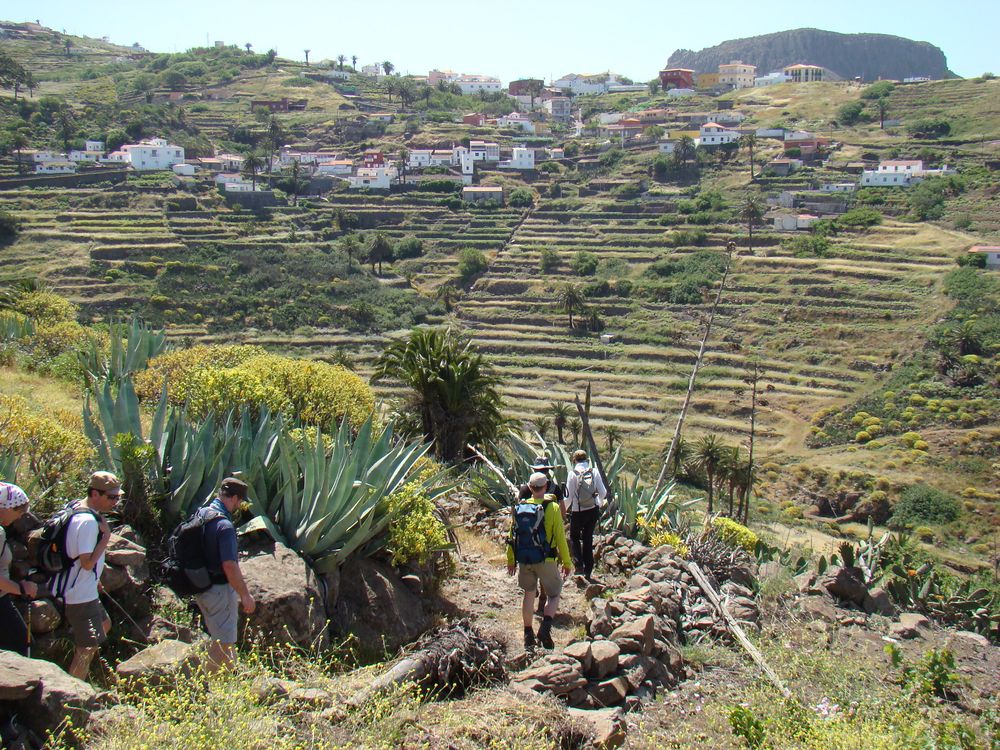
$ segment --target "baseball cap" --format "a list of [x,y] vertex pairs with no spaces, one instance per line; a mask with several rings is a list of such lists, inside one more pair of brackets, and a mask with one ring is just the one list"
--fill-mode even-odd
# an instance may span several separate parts
[[238,497],[242,499],[246,498],[248,489],[248,485],[241,480],[233,477],[224,479],[221,485],[220,491],[226,495]]
[[527,486],[537,488],[547,486],[549,480],[547,476],[540,472],[534,472],[529,478]]
[[92,474],[88,485],[89,489],[96,490],[110,496],[121,495],[121,481],[112,473],[104,471],[99,471]]

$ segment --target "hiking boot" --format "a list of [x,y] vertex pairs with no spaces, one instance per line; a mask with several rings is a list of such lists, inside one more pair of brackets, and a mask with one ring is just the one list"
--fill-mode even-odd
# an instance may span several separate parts
[[534,633],[530,628],[526,628],[524,632],[524,651],[530,651],[534,649],[536,645],[536,642]]
[[554,647],[554,643],[551,636],[551,630],[552,624],[551,620],[545,620],[541,625],[538,632],[538,639],[543,648],[552,650]]

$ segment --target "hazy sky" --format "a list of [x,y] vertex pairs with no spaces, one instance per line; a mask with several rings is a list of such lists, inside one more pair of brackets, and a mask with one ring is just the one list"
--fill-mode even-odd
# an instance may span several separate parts
[[283,58],[303,59],[303,49],[310,48],[310,60],[357,55],[361,64],[389,59],[401,73],[424,74],[433,67],[499,76],[505,82],[518,77],[558,77],[569,72],[598,72],[610,69],[641,81],[651,79],[676,48],[701,49],[729,39],[801,27],[813,27],[842,32],[872,32],[893,34],[935,44],[944,51],[951,69],[962,76],[975,76],[989,70],[1000,74],[1000,0],[953,0],[945,4],[923,0],[847,0],[826,4],[716,0],[710,3],[639,0],[612,3],[583,0],[506,0],[499,2],[444,0],[327,0],[321,3],[304,0],[208,0],[153,3],[67,0],[0,0],[0,18],[13,21],[36,20],[58,30],[129,44],[137,41],[152,51],[175,52],[217,40],[241,45],[250,41],[259,52],[274,47]]

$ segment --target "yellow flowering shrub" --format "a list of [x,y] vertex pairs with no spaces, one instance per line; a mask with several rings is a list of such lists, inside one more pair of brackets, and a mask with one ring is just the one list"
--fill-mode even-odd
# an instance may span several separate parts
[[758,540],[757,535],[745,526],[727,517],[720,516],[712,519],[712,526],[722,540],[730,546],[742,548],[750,554],[754,553]]
[[393,565],[399,565],[409,562],[426,563],[433,553],[447,548],[449,544],[447,529],[434,512],[435,508],[434,504],[423,490],[423,482],[419,479],[404,486],[388,497],[389,513],[393,520],[389,525],[389,536],[387,547],[392,556]]
[[76,320],[78,308],[68,300],[54,293],[45,291],[37,291],[24,294],[17,299],[16,306],[17,311],[30,318],[37,324],[52,324]]
[[671,546],[677,555],[683,558],[687,558],[690,552],[688,547],[680,537],[675,533],[668,531],[659,531],[652,533],[649,537],[649,546],[654,547],[659,547],[665,545]]
[[263,347],[248,345],[199,345],[189,348],[168,352],[151,360],[147,369],[133,376],[136,392],[140,399],[149,402],[154,402],[159,399],[165,380],[168,385],[168,399],[175,405],[182,405],[187,397],[187,378],[196,371],[207,367],[224,368],[235,367],[254,357],[267,354]]

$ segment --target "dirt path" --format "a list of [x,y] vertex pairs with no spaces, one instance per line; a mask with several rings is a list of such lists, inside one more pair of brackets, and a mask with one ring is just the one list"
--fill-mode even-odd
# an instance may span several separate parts
[[[507,645],[508,658],[516,660],[523,652],[521,616],[522,595],[515,578],[507,575],[504,551],[498,544],[481,536],[459,529],[459,535],[463,558],[457,562],[458,570],[443,586],[441,593],[445,611],[450,616],[468,617],[486,635],[494,637]],[[554,621],[553,638],[557,649],[583,636],[589,608],[584,596],[585,589],[572,577],[564,583],[559,610]],[[535,626],[536,632],[542,618],[536,615]]]

